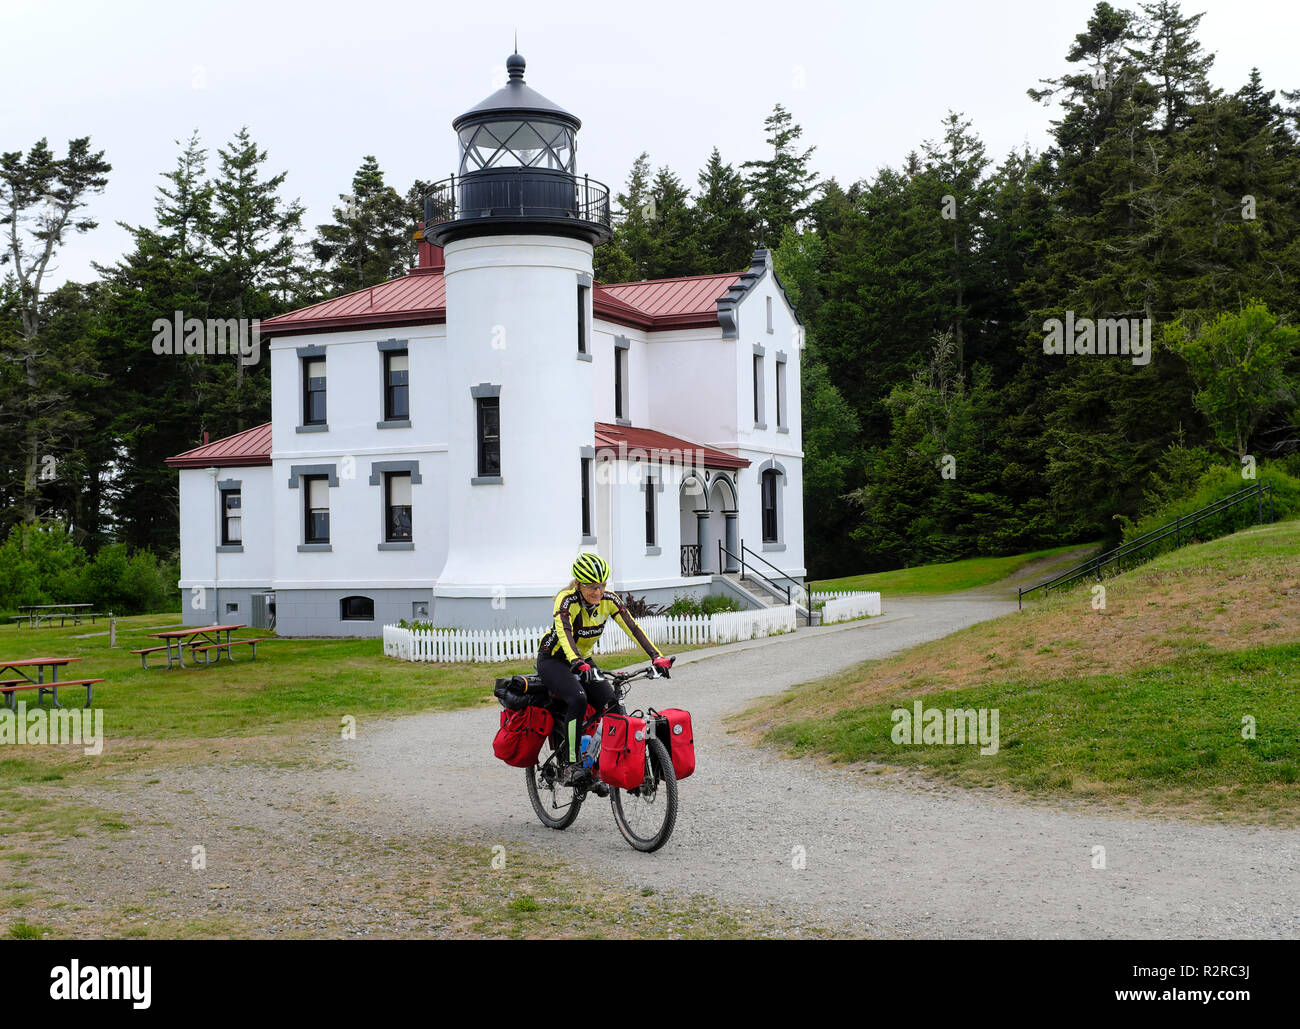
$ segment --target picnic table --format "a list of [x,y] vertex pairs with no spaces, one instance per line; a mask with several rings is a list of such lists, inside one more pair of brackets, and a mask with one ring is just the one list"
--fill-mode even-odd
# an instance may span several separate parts
[[162,650],[166,650],[169,669],[173,667],[173,643],[175,647],[175,662],[184,669],[183,651],[185,647],[191,648],[191,661],[196,663],[196,656],[202,654],[204,667],[219,660],[223,650],[228,658],[234,664],[231,647],[251,644],[253,659],[256,659],[256,645],[266,638],[232,639],[231,632],[248,626],[242,623],[214,625],[148,634],[152,638],[164,640],[163,645],[131,651],[141,656],[142,666],[147,668],[147,655]]
[[[60,686],[85,685],[87,690],[86,708],[91,704],[94,684],[105,681],[101,678],[93,678],[58,681],[58,669],[82,659],[78,657],[51,658],[43,657],[8,661],[0,659],[0,691],[5,694],[7,704],[11,709],[15,708],[14,694],[21,690],[36,689],[38,705],[46,693],[50,693],[54,706],[59,707],[57,691]],[[16,674],[18,678],[5,678]],[[37,676],[34,680],[31,676],[32,672]],[[50,675],[46,679],[47,669]]]
[[48,604],[42,605],[20,605],[16,608],[20,613],[14,620],[21,626],[25,621],[29,627],[39,628],[42,620],[52,622],[54,618],[59,617],[61,627],[70,616],[74,625],[80,625],[83,614],[90,614],[93,623],[99,613],[84,612],[79,609],[94,607],[92,603],[85,603]]

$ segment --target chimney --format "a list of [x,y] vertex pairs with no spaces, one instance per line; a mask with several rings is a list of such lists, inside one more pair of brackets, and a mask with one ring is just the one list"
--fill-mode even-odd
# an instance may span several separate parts
[[209,432],[206,430],[204,430],[203,435],[203,445],[207,445],[209,442]]
[[418,255],[417,268],[441,273],[446,265],[443,256],[443,248],[432,243],[425,238],[424,231],[425,222],[421,222],[414,237],[418,242]]

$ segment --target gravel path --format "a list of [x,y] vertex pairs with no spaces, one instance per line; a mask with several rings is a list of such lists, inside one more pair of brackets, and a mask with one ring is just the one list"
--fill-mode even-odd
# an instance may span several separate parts
[[[1300,928],[1300,832],[1180,823],[1018,803],[956,788],[928,787],[758,751],[723,730],[722,719],[752,699],[945,634],[1014,609],[1014,601],[958,596],[889,601],[881,618],[681,656],[672,681],[635,684],[629,706],[684,706],[692,712],[697,738],[697,773],[683,784],[676,831],[668,846],[653,856],[633,852],[618,834],[607,802],[591,797],[573,828],[560,834],[541,827],[528,804],[521,773],[494,760],[489,744],[499,715],[494,709],[414,716],[358,729],[358,740],[341,744],[355,768],[314,775],[316,787],[351,797],[382,821],[463,835],[486,845],[519,841],[631,885],[707,893],[721,901],[768,905],[865,935],[936,937],[1297,937]],[[1094,847],[1105,847],[1105,869],[1094,868]]]

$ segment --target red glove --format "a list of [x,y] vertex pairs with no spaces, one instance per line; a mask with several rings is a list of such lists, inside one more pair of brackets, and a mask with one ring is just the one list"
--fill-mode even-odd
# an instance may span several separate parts
[[591,667],[584,659],[578,659],[570,663],[571,672],[576,675],[590,671]]
[[663,669],[667,669],[671,667],[672,663],[672,658],[661,656],[654,659],[652,663],[656,668]]

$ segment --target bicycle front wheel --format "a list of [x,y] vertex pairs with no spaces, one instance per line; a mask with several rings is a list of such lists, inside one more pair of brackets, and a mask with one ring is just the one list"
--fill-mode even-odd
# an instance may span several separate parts
[[652,852],[662,847],[669,839],[675,826],[678,799],[676,776],[666,749],[657,738],[651,737],[647,742],[646,774],[641,786],[631,790],[611,789],[611,803],[618,828],[626,840],[638,851]]
[[525,769],[528,796],[534,810],[542,824],[552,829],[563,830],[569,827],[578,816],[585,794],[572,788],[559,785],[555,780],[558,768],[558,760],[549,738],[543,745],[535,766]]

